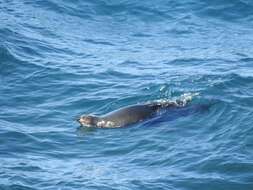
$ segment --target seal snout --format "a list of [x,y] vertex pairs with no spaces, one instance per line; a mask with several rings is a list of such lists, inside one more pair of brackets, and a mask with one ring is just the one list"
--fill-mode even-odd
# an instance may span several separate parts
[[80,123],[81,118],[79,117],[75,119],[77,120],[76,121]]
[[86,123],[84,118],[83,117],[83,116],[76,118],[76,121],[80,123],[81,125],[85,123]]

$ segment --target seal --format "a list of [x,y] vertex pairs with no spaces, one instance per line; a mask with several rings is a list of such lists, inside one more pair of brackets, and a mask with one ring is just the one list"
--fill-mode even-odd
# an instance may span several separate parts
[[83,115],[79,118],[76,120],[81,124],[79,125],[87,127],[108,128],[112,128],[123,127],[143,121],[151,118],[154,117],[163,110],[165,110],[169,108],[173,108],[182,107],[187,103],[182,100],[178,100],[174,101],[171,101],[157,102],[142,104],[133,105],[121,108],[104,115],[100,116],[92,115]]

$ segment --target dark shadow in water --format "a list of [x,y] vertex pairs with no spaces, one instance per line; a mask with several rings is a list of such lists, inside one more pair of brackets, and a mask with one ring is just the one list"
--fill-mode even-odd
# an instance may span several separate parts
[[148,121],[147,120],[148,125],[152,126],[152,124],[162,122],[172,121],[177,119],[181,117],[186,117],[190,115],[203,113],[209,111],[209,108],[212,106],[209,104],[199,104],[195,105],[190,105],[185,107],[170,109],[165,111],[159,115],[159,116],[152,119]]

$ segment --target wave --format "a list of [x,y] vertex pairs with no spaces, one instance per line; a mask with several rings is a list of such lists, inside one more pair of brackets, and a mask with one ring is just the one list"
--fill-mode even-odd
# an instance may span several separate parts
[[243,22],[247,22],[253,19],[252,15],[253,11],[253,6],[252,2],[240,0],[240,1],[235,0],[231,1],[225,0],[227,1],[220,1],[216,0],[218,1],[211,1],[213,2],[208,1],[204,1],[203,0],[201,8],[200,6],[199,9],[201,11],[196,12],[201,16],[212,18],[214,18],[224,20],[230,22],[238,21]]
[[237,21],[247,21],[252,20],[252,10],[253,4],[249,1],[217,1],[203,1],[200,3],[193,1],[181,1],[183,2],[171,1],[167,2],[161,1],[156,2],[149,0],[144,2],[132,1],[111,1],[107,0],[95,1],[64,1],[60,3],[53,0],[42,1],[29,2],[25,2],[26,6],[30,5],[37,9],[39,8],[59,14],[63,14],[78,17],[87,20],[101,21],[109,17],[118,22],[126,21],[128,22],[133,21],[136,19],[143,22],[155,22],[172,20],[179,17],[180,13],[185,12],[188,16],[194,15],[201,17],[207,17],[225,20],[230,22]]
[[[253,96],[252,53],[252,29],[251,29],[253,5],[249,0],[198,1],[194,0],[170,1],[101,0],[97,1],[91,0],[27,0],[23,1],[5,1],[0,3],[0,83],[0,120],[1,188],[8,189],[50,188],[75,189],[84,187],[93,189],[106,188],[144,189],[152,187],[152,189],[192,189],[201,186],[205,189],[251,189],[252,185],[252,117]],[[173,100],[181,97],[185,101],[192,99],[191,103],[184,108],[169,112],[165,117],[128,128],[113,130],[76,131],[78,125],[74,120],[76,116],[85,113],[103,114],[124,106],[156,100]]]

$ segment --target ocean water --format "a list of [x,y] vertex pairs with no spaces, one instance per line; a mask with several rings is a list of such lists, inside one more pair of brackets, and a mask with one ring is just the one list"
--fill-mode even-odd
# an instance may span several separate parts
[[[181,0],[148,0],[144,1],[130,0],[0,0],[0,189],[100,189],[144,190],[149,189],[198,190],[253,190],[253,2],[249,0]],[[82,114],[103,114],[128,105],[150,101],[167,99],[172,100],[189,93],[199,93],[185,109],[169,112],[165,118],[159,122],[143,122],[130,127],[115,129],[98,129],[88,130],[79,127],[75,119]],[[199,109],[204,106],[209,109]]]

